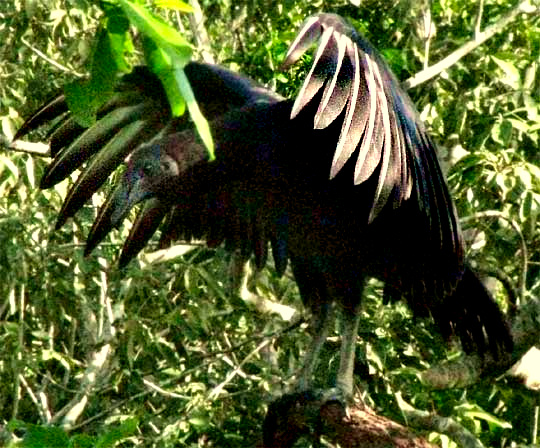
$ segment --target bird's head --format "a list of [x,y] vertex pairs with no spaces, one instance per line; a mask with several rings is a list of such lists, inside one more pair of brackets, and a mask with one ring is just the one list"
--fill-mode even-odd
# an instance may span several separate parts
[[172,134],[161,135],[142,145],[135,150],[127,162],[127,168],[116,191],[113,199],[111,219],[113,226],[117,226],[127,215],[136,204],[150,198],[155,197],[174,202],[176,195],[181,193],[182,185],[191,183],[189,179],[194,167],[201,162],[208,159],[207,152],[194,131],[185,131]]

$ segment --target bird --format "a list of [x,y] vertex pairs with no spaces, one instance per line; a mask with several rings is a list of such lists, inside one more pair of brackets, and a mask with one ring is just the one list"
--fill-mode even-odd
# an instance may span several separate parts
[[119,259],[123,266],[141,249],[166,216],[163,240],[202,238],[211,248],[221,245],[240,254],[242,260],[254,259],[256,268],[263,268],[271,251],[277,273],[282,276],[289,264],[305,307],[310,310],[313,343],[296,378],[295,392],[311,390],[320,352],[338,311],[342,319],[340,361],[334,385],[345,401],[353,396],[354,349],[358,330],[363,289],[369,277],[381,279],[392,296],[403,298],[415,316],[432,316],[444,337],[458,336],[466,353],[492,354],[494,359],[503,359],[512,349],[512,337],[502,312],[467,261],[457,213],[437,159],[436,148],[412,102],[378,51],[343,18],[336,14],[321,13],[307,19],[289,49],[282,67],[291,67],[312,45],[317,44],[311,67],[296,98],[282,98],[241,75],[213,65],[191,62],[185,69],[200,107],[210,122],[216,155],[213,161],[196,131],[186,118],[172,118],[158,80],[147,68],[139,68],[121,80],[114,98],[102,108],[95,125],[86,130],[75,124],[62,96],[51,101],[26,121],[15,137],[19,139],[33,129],[59,116],[61,121],[50,136],[53,160],[41,181],[41,187],[49,188],[86,162],[86,166],[68,194],[58,218],[57,228],[63,225],[127,157],[126,170],[100,210],[88,238],[87,253],[113,228],[119,225],[137,203],[144,204]]

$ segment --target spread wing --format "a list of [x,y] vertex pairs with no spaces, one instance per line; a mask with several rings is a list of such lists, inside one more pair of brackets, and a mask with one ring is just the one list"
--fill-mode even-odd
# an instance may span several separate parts
[[377,50],[344,19],[334,14],[320,14],[307,19],[288,51],[284,64],[285,68],[297,61],[313,44],[318,43],[311,68],[296,99],[291,114],[292,119],[317,96],[321,99],[313,119],[314,129],[324,129],[337,120],[342,124],[329,172],[330,179],[335,177],[349,159],[356,158],[353,185],[359,185],[373,176],[378,177],[376,190],[373,199],[370,220],[374,220],[386,205],[397,208],[406,200],[412,199],[424,215],[428,223],[428,231],[435,246],[462,257],[461,239],[455,211],[438,161],[434,145],[427,133],[413,104]]

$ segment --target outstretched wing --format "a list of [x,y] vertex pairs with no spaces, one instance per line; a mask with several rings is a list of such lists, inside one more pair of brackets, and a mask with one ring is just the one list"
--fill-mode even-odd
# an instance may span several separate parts
[[435,148],[425,129],[413,104],[377,50],[344,19],[334,14],[320,14],[307,19],[288,51],[284,64],[285,68],[297,61],[308,48],[317,42],[317,47],[312,66],[295,101],[291,115],[292,119],[319,94],[320,101],[313,123],[314,129],[324,129],[336,120],[341,120],[341,129],[329,171],[330,178],[334,178],[352,156],[356,158],[353,183],[359,185],[372,176],[378,176],[377,186],[373,199],[370,220],[374,220],[387,204],[397,209],[404,201],[412,198],[425,215],[434,247],[444,249],[446,253],[462,254],[460,233],[455,213],[446,184],[438,163]]
[[[60,227],[81,208],[92,195],[99,190],[106,180],[139,145],[150,140],[159,134],[175,133],[184,128],[196,132],[188,117],[172,118],[166,95],[158,78],[146,67],[140,66],[121,78],[110,101],[99,110],[96,123],[88,129],[78,125],[69,112],[64,95],[60,95],[42,107],[26,121],[16,134],[15,139],[20,139],[41,125],[53,124],[49,135],[52,159],[41,181],[41,188],[49,188],[61,181],[80,168],[81,172],[77,180],[69,190],[57,219],[56,228]],[[184,68],[203,114],[210,120],[230,110],[252,103],[277,101],[281,98],[272,92],[262,88],[247,78],[215,65],[193,62]],[[171,206],[164,206],[155,200],[156,207],[145,207],[141,211],[124,246],[121,261],[123,265],[134,257],[152,236],[168,212],[172,213]],[[115,193],[113,189],[101,208],[88,237],[85,253],[91,252],[113,227],[110,205]]]

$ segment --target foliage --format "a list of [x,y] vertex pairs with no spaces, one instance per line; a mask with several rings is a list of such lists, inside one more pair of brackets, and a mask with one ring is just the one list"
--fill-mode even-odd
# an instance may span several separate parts
[[[80,249],[102,198],[98,194],[71,224],[54,233],[54,220],[66,191],[66,182],[46,192],[35,187],[46,162],[28,154],[0,152],[0,409],[0,441],[18,446],[37,446],[54,433],[57,446],[252,446],[257,438],[266,404],[285,390],[310,339],[301,325],[261,311],[256,306],[228,294],[228,254],[196,246],[183,247],[183,254],[163,262],[151,262],[144,254],[121,273],[113,263],[127,230],[116,231],[86,260]],[[540,249],[539,94],[540,29],[538,15],[522,15],[498,34],[439,75],[409,92],[438,143],[449,168],[449,180],[475,263],[500,279],[508,279],[516,292],[516,307],[540,292]],[[188,17],[167,9],[156,11],[213,58],[275,88],[284,95],[294,95],[306,67],[298,67],[286,73],[277,71],[290,41],[305,16],[322,9],[346,15],[385,55],[402,81],[448,55],[472,39],[482,3],[481,28],[498,22],[517,3],[503,0],[426,2],[366,0],[358,6],[344,1],[291,2],[200,1],[205,21],[203,31],[190,26]],[[532,414],[539,398],[509,378],[460,390],[429,391],[418,381],[418,373],[441,360],[456,355],[458,348],[440,340],[430,322],[413,321],[404,305],[383,306],[382,286],[373,281],[366,294],[357,355],[356,377],[368,403],[385,415],[403,422],[398,395],[414,407],[453,417],[488,446],[531,443]],[[54,0],[47,2],[11,0],[0,3],[0,76],[0,118],[6,142],[26,117],[61,86],[93,68],[86,65],[103,20],[102,11],[87,0]],[[265,300],[301,309],[298,294],[290,275],[278,279],[271,265],[249,285]],[[335,367],[336,340],[330,339],[323,352],[322,382]],[[135,35],[131,63],[141,59],[140,40]],[[442,445],[454,444],[435,432],[429,437]],[[506,290],[495,286],[501,303],[508,305]]]

